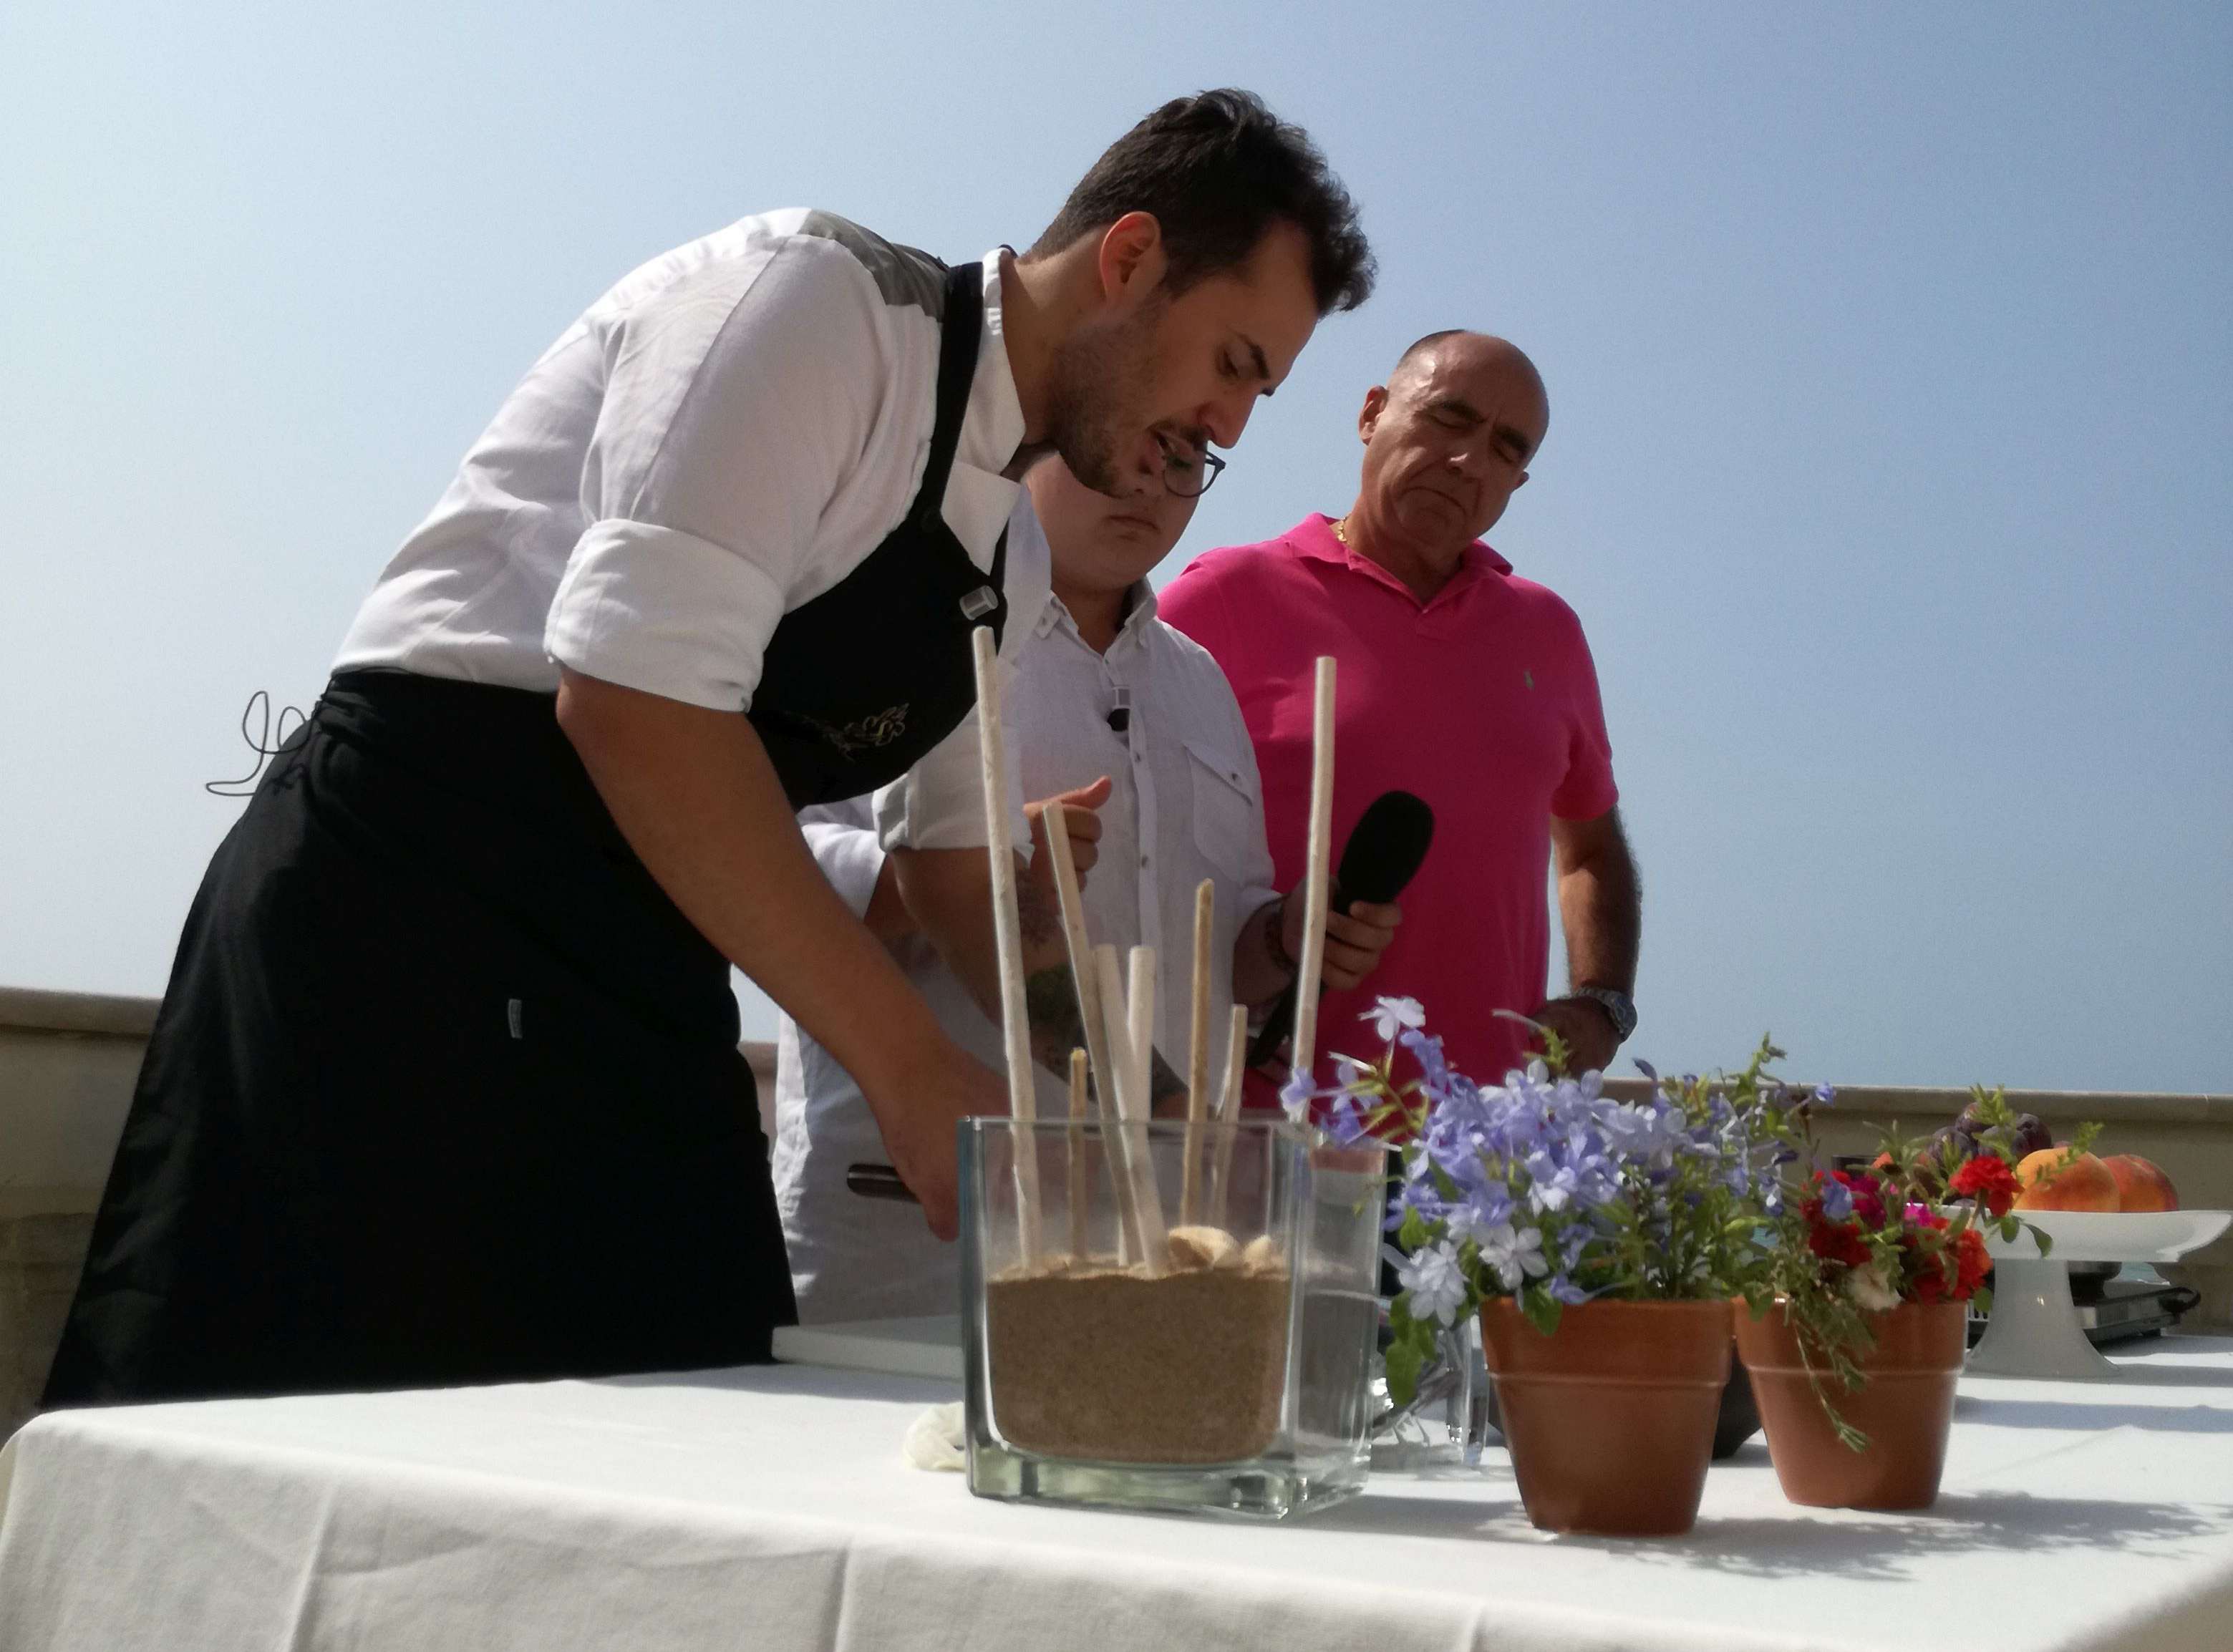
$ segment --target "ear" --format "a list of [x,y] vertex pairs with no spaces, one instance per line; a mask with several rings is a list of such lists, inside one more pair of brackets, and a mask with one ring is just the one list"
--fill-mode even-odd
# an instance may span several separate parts
[[1097,267],[1104,301],[1123,308],[1135,306],[1162,283],[1169,264],[1158,220],[1149,213],[1134,211],[1119,218],[1104,231],[1097,252]]
[[1389,400],[1388,390],[1385,386],[1376,386],[1367,392],[1357,421],[1358,433],[1362,440],[1369,445]]
[[1523,470],[1518,476],[1513,485],[1513,491],[1515,491],[1526,484],[1528,479],[1530,473]]

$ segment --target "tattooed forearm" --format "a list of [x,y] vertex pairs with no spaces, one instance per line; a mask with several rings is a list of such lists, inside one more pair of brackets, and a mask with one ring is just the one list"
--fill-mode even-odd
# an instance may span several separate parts
[[[1034,1063],[1066,1081],[1071,1051],[1086,1045],[1073,977],[1067,966],[1053,966],[1033,971],[1025,976],[1025,994]],[[1149,1109],[1156,1116],[1180,1115],[1185,1111],[1186,1082],[1159,1053],[1150,1050]]]
[[1083,1026],[1072,973],[1067,966],[1053,966],[1032,972],[1025,978],[1025,995],[1033,1057],[1037,1064],[1066,1078],[1071,1050],[1085,1045]]
[[1049,888],[1024,873],[1017,880],[1019,940],[1027,950],[1061,942],[1064,937],[1063,922],[1058,898]]

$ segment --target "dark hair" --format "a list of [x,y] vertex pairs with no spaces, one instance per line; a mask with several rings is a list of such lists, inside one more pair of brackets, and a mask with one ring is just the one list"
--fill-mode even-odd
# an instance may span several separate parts
[[1371,293],[1376,265],[1352,200],[1302,128],[1279,120],[1255,94],[1223,88],[1167,102],[1110,146],[1073,190],[1056,218],[1030,250],[1033,256],[1051,253],[1135,211],[1152,214],[1161,226],[1168,262],[1166,284],[1174,294],[1245,263],[1275,222],[1289,222],[1302,231],[1309,243],[1312,280],[1320,315],[1358,308]]

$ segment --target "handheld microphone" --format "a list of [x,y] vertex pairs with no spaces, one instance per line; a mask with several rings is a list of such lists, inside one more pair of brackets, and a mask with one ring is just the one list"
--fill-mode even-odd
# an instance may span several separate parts
[[[1345,843],[1329,890],[1329,910],[1346,914],[1357,901],[1382,904],[1392,901],[1412,879],[1428,853],[1434,833],[1434,811],[1422,799],[1407,791],[1393,789],[1377,797],[1358,818]],[[1291,981],[1250,1045],[1247,1061],[1253,1067],[1268,1060],[1292,1033],[1299,982]]]

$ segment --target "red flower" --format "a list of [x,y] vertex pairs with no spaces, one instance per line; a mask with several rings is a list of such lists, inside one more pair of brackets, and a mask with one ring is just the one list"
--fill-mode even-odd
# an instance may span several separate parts
[[1874,1177],[1833,1170],[1831,1177],[1846,1187],[1852,1193],[1855,1219],[1869,1229],[1879,1229],[1885,1226],[1886,1207],[1880,1185]]
[[1975,1199],[1991,1217],[1997,1219],[2007,1214],[2021,1188],[2015,1174],[2004,1160],[1995,1154],[1982,1154],[1969,1159],[1956,1171],[1948,1185],[1951,1193]]
[[1814,1254],[1824,1260],[1854,1267],[1866,1266],[1871,1259],[1870,1252],[1858,1229],[1851,1224],[1831,1224],[1820,1219],[1819,1201],[1809,1201],[1805,1212],[1809,1224],[1808,1244]]
[[1990,1258],[1982,1236],[1972,1228],[1963,1228],[1950,1249],[1924,1250],[1911,1238],[1906,1242],[1912,1273],[1908,1287],[1913,1300],[1924,1304],[1968,1300],[1980,1286],[1990,1265]]
[[1980,1288],[1991,1267],[1990,1255],[1982,1235],[1973,1228],[1965,1228],[1958,1237],[1956,1253],[1958,1273],[1956,1290],[1959,1298],[1966,1299]]

